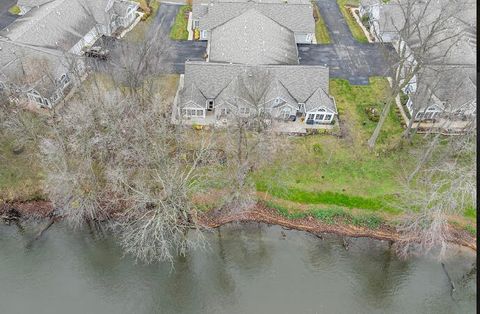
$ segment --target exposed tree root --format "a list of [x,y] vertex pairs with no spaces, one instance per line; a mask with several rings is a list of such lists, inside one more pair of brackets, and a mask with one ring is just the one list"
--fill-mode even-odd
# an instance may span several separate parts
[[[225,224],[236,222],[259,222],[274,225],[278,225],[285,228],[309,232],[315,235],[323,233],[330,233],[342,236],[356,238],[365,237],[393,242],[401,241],[401,236],[392,226],[383,225],[377,229],[370,229],[351,225],[335,224],[326,224],[316,219],[310,217],[299,219],[289,219],[282,216],[274,209],[270,209],[258,204],[256,207],[248,211],[223,215],[219,214],[214,215],[210,212],[205,213],[199,217],[199,222],[206,227],[212,228],[216,228]],[[476,251],[476,239],[464,233],[455,231],[449,242],[470,248]]]
[[[366,237],[374,239],[388,241],[392,244],[402,239],[400,234],[393,227],[386,225],[382,225],[377,229],[370,229],[353,225],[335,224],[326,224],[312,217],[308,217],[300,219],[289,219],[282,216],[275,210],[266,207],[262,205],[256,205],[254,208],[240,212],[235,212],[226,214],[216,211],[209,211],[198,216],[199,223],[205,227],[212,228],[217,228],[228,223],[239,222],[256,222],[274,225],[278,225],[286,229],[292,229],[308,232],[322,239],[321,233],[331,233],[346,237],[353,237],[355,238]],[[51,203],[44,201],[36,201],[24,203],[17,202],[9,205],[14,205],[24,217],[48,217],[53,210]],[[476,239],[463,230],[453,229],[449,241],[451,243],[477,250]],[[0,209],[0,215],[9,207],[5,203]]]

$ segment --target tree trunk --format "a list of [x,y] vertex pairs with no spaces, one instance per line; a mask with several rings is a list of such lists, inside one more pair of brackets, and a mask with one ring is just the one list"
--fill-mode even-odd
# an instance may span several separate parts
[[370,149],[373,149],[375,145],[379,135],[387,116],[388,116],[392,103],[392,101],[388,101],[383,110],[378,123],[372,135],[368,141],[368,145]]

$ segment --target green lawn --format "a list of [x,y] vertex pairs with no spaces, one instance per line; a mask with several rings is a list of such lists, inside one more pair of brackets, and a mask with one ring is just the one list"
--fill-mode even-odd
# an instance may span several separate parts
[[189,5],[183,5],[185,6],[181,6],[177,14],[174,24],[171,29],[170,36],[171,39],[176,40],[187,40],[188,38],[188,29],[187,31],[188,18],[186,18],[186,14],[184,14],[188,11],[191,11],[192,7]]
[[409,150],[396,148],[396,144],[400,139],[402,131],[399,121],[393,110],[387,119],[376,150],[371,152],[365,144],[377,123],[369,120],[363,108],[371,106],[381,107],[381,102],[388,97],[388,82],[382,78],[371,78],[369,86],[352,86],[346,80],[334,79],[330,80],[330,92],[335,98],[340,116],[340,126],[345,134],[343,138],[325,135],[316,135],[292,139],[291,152],[256,176],[257,190],[267,192],[276,197],[295,202],[307,204],[324,204],[337,205],[350,208],[362,208],[375,211],[397,212],[394,206],[402,167],[409,168],[412,159]]
[[13,153],[14,145],[14,140],[5,136],[0,141],[0,205],[2,201],[17,200],[28,200],[44,198],[42,190],[41,177],[42,179],[41,169],[36,156],[30,158],[32,147],[26,147],[22,153],[17,154]]
[[321,15],[317,5],[315,2],[311,2],[314,8],[314,16],[317,16],[317,20],[315,24],[315,32],[316,40],[318,44],[327,44],[331,43],[331,40],[329,36],[328,30],[324,21]]
[[363,43],[367,43],[369,41],[368,40],[360,26],[359,26],[354,18],[346,7],[346,5],[353,6],[358,6],[359,4],[359,0],[337,0],[337,3],[351,31],[354,38],[358,41]]

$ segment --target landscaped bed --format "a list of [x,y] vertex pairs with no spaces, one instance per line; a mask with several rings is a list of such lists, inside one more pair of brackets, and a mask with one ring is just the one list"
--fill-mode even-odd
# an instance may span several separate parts
[[10,7],[8,11],[10,11],[8,12],[14,15],[18,15],[21,11],[19,6],[17,5],[13,5],[15,6]]
[[185,6],[181,6],[179,10],[175,19],[174,25],[172,26],[170,34],[170,38],[174,40],[187,40],[188,38],[188,32],[187,28],[188,22],[188,12],[191,12],[192,8],[190,5],[183,5]]

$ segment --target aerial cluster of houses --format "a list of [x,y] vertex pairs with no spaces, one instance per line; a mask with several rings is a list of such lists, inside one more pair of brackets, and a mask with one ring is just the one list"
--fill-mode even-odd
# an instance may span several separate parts
[[[311,127],[333,123],[337,112],[335,101],[329,94],[329,68],[324,66],[308,66],[299,64],[297,43],[314,43],[315,24],[312,5],[308,0],[282,1],[259,1],[237,1],[216,1],[194,4],[192,12],[192,27],[200,30],[200,40],[208,40],[206,61],[186,61],[185,72],[176,101],[176,108],[173,112],[174,120],[190,123],[209,125],[222,124],[232,115],[247,117],[260,112],[267,113],[269,117],[285,121],[300,122]],[[259,96],[254,97],[245,89],[245,85],[263,86]]]
[[[404,92],[409,96],[406,106],[408,111],[415,121],[431,121],[448,119],[446,126],[454,127],[456,122],[470,120],[476,116],[476,1],[472,0],[457,1],[447,0],[421,0],[414,2],[410,1],[412,7],[404,4],[409,0],[393,0],[389,1],[375,0],[361,0],[359,9],[360,15],[367,17],[372,36],[378,41],[395,43],[399,41],[406,45],[406,50],[418,44],[418,39],[413,36],[409,38],[402,38],[402,32],[407,18],[414,19],[416,15],[422,17],[419,36],[426,36],[432,32],[428,30],[441,20],[437,18],[441,13],[445,17],[442,23],[448,23],[443,32],[438,32],[437,37],[433,42],[437,45],[427,48],[429,52],[427,56],[422,56],[423,69],[404,87]],[[415,56],[413,52],[411,62],[416,63]],[[412,30],[417,25],[411,25]],[[425,6],[428,11],[424,13]]]
[[82,57],[85,47],[90,47],[103,35],[110,36],[116,34],[119,30],[127,28],[137,17],[138,3],[124,0],[18,0],[21,16],[0,32],[0,91],[7,92],[13,100],[44,108],[51,108],[62,99],[71,87],[79,81],[85,71],[85,64]]
[[[311,128],[331,127],[338,120],[335,100],[329,94],[329,70],[327,66],[300,65],[297,44],[316,44],[312,2],[308,0],[205,0],[193,3],[189,31],[195,31],[201,40],[207,42],[205,61],[185,61],[185,73],[181,77],[172,113],[172,121],[189,124],[222,125],[232,116],[248,117],[259,112],[267,113],[270,118]],[[21,16],[0,32],[0,92],[7,92],[10,99],[43,108],[52,108],[68,93],[72,86],[79,83],[85,72],[85,48],[90,48],[101,36],[114,36],[127,29],[138,20],[138,2],[126,0],[17,0]],[[423,70],[410,80],[404,91],[409,97],[405,107],[415,121],[431,121],[442,119],[464,121],[476,115],[476,4],[474,0],[462,0],[463,6],[452,12],[449,22],[452,30],[462,29],[462,35],[450,38],[448,30],[439,35],[446,37],[436,47],[430,48],[432,56],[422,56]],[[401,3],[409,0],[361,0],[359,10],[361,16],[368,19],[369,31],[376,40],[388,43],[401,43],[408,49],[416,44],[411,38],[403,38],[400,31],[405,24],[406,16]],[[434,14],[439,6],[451,0],[419,0],[413,7],[412,15],[428,2]],[[246,85],[262,87],[261,95],[252,96]],[[425,26],[432,22],[425,18]],[[417,62],[413,53],[412,64]],[[259,81],[259,71],[264,79]]]

